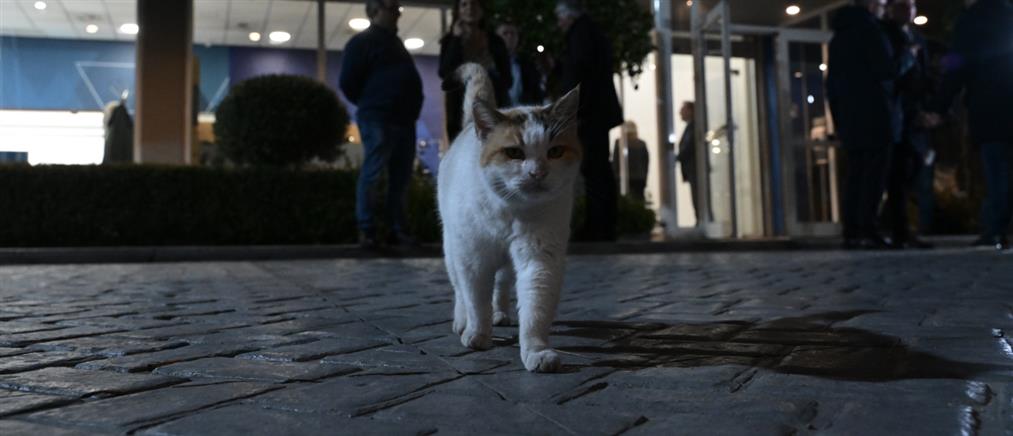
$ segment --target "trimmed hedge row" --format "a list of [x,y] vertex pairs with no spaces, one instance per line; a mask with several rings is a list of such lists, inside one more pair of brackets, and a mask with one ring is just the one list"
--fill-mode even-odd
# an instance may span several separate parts
[[[70,246],[336,244],[356,242],[357,236],[354,214],[356,172],[327,170],[241,169],[125,165],[121,166],[0,166],[0,246]],[[408,211],[412,229],[421,241],[434,242],[440,239],[440,226],[436,210],[434,187],[425,177],[415,177],[409,194]],[[620,233],[646,233],[654,226],[654,216],[650,210],[624,199],[620,204]]]

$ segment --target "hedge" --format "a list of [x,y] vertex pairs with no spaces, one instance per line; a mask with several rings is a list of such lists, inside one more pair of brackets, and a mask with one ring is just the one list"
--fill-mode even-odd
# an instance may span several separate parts
[[[43,246],[336,244],[356,242],[357,236],[354,214],[356,172],[328,170],[244,169],[156,166],[6,166],[0,166],[0,246],[16,247]],[[415,177],[409,193],[408,211],[412,229],[422,242],[436,242],[441,237],[433,186],[428,177]],[[620,205],[620,230],[625,233],[647,233],[653,225],[653,212],[624,199]]]

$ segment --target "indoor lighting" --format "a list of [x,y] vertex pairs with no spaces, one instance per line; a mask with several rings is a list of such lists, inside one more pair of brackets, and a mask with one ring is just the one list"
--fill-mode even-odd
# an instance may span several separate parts
[[135,23],[126,23],[121,25],[119,29],[120,32],[126,34],[134,35],[138,34],[139,30],[139,26]]
[[796,5],[792,5],[788,6],[785,11],[787,15],[793,16],[798,15],[801,11],[800,7]]
[[46,9],[47,7],[47,3],[43,1],[36,1],[34,4],[35,9],[39,10],[41,11]]
[[716,149],[721,143],[722,142],[718,139],[714,139],[711,141],[711,145],[715,146]]
[[274,31],[269,34],[269,38],[272,44],[281,44],[287,42],[291,39],[291,35],[287,32],[283,31]]
[[421,49],[424,45],[424,41],[419,38],[409,38],[404,41],[404,45],[406,49],[411,50],[416,50]]
[[712,153],[715,154],[720,154],[722,153],[722,149],[719,147],[713,147],[712,149]]
[[691,0],[687,0],[686,2],[686,6],[688,7],[692,7],[693,3],[693,1]]
[[921,15],[914,18],[913,21],[914,24],[920,26],[927,24],[928,20],[927,16]]
[[536,48],[537,52],[539,53],[543,53],[545,49],[543,45],[538,45]]
[[815,99],[813,95],[808,95],[807,97],[807,101],[809,104],[813,104],[815,103]]
[[368,19],[362,18],[354,18],[349,20],[348,24],[350,28],[357,31],[361,31],[369,28],[371,23]]
[[88,24],[85,28],[86,33],[93,34],[97,33],[99,29],[98,25],[92,24]]
[[258,42],[261,40],[262,36],[259,32],[250,32],[248,36],[250,41],[254,42]]
[[403,6],[400,6],[398,9],[399,12],[402,13],[406,10],[405,9]]
[[823,72],[826,72],[828,68],[826,64],[825,63],[821,63],[819,66],[819,70]]

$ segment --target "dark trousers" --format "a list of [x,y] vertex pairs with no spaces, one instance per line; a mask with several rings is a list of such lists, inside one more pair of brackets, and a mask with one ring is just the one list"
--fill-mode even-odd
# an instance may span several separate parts
[[1001,142],[990,142],[982,144],[983,167],[986,185],[986,197],[984,202],[982,215],[984,236],[988,237],[1005,236],[1008,230],[1013,213],[1010,196],[1010,160],[1011,155],[1010,148],[1013,144]]
[[390,229],[395,232],[408,232],[405,210],[405,199],[415,157],[415,127],[411,124],[386,123],[381,122],[358,122],[363,144],[365,157],[359,175],[356,192],[356,214],[359,230],[371,236],[375,236],[374,209],[374,189],[384,169],[388,169],[388,187],[386,204]]
[[646,186],[646,180],[638,179],[629,179],[629,195],[633,198],[642,202],[645,201],[645,197],[644,193]]
[[893,151],[890,157],[886,208],[890,218],[889,224],[893,242],[898,243],[907,242],[910,238],[910,232],[908,206],[912,183],[912,177],[916,169],[917,160],[916,153],[910,142],[903,142],[894,146]]
[[608,130],[599,128],[588,128],[580,127],[579,136],[584,148],[584,156],[581,169],[585,184],[586,207],[585,222],[583,233],[583,239],[595,241],[610,241],[616,239],[617,223],[617,184],[609,158],[609,151]]
[[845,146],[846,152],[847,171],[845,182],[845,193],[843,201],[843,228],[845,238],[855,238],[870,237],[877,234],[877,224],[878,210],[886,185],[891,149],[886,144],[876,148],[858,148]]

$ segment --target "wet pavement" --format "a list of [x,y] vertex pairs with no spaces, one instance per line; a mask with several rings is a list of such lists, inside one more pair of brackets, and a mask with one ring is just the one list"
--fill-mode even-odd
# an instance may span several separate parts
[[171,435],[196,434],[810,434],[1013,435],[1013,256],[978,250],[951,249],[901,253],[787,252],[571,256],[560,313],[551,340],[564,356],[562,374],[530,374],[519,362],[515,327],[496,327],[494,349],[475,353],[464,348],[451,330],[452,293],[439,259],[386,259],[0,267],[0,434],[120,434]]

